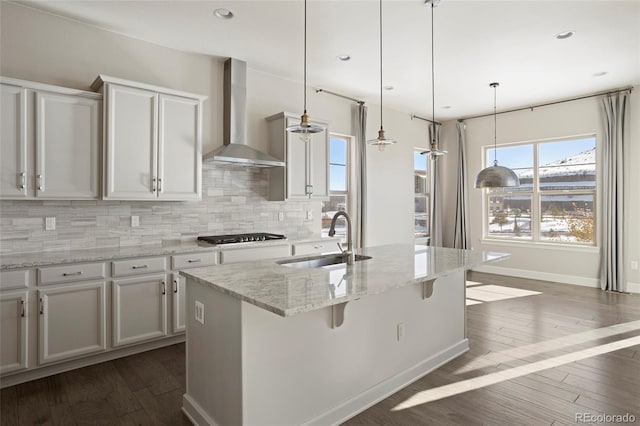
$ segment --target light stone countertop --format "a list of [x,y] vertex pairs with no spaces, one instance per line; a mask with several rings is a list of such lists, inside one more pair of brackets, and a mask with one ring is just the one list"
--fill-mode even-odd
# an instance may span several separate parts
[[[182,275],[195,281],[284,317],[290,316],[346,302],[370,295],[378,294],[393,289],[432,280],[453,272],[466,270],[482,264],[506,259],[510,254],[420,246],[409,244],[396,244],[356,250],[356,254],[371,255],[372,259],[359,261],[352,265],[341,264],[314,268],[295,268],[279,265],[276,259],[247,263],[220,265],[180,271]],[[315,256],[300,256],[296,259],[307,259]]]
[[136,257],[159,256],[186,253],[193,253],[259,247],[267,247],[271,245],[292,244],[321,241],[340,241],[337,239],[317,237],[318,238],[307,238],[293,241],[288,239],[266,241],[262,242],[238,243],[216,245],[196,240],[170,243],[159,245],[141,245],[124,247],[93,249],[85,249],[43,252],[24,253],[8,255],[0,255],[0,269],[5,270],[23,268],[29,268],[61,264],[113,260]]

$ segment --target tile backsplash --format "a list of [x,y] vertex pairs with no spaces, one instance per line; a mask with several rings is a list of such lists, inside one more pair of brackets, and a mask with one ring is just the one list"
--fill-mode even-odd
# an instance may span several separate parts
[[[202,201],[186,202],[140,202],[118,201],[0,201],[0,254],[7,255],[31,252],[119,247],[193,240],[199,235],[209,235],[246,232],[271,232],[285,234],[291,240],[320,237],[320,201],[298,201],[276,202],[267,201],[269,177],[266,169],[245,168],[236,166],[219,166],[203,163]],[[51,231],[44,230],[45,217],[56,217],[56,229]],[[131,215],[139,217],[139,227],[131,227]],[[308,210],[313,212],[313,220],[306,220]],[[278,221],[278,212],[284,212],[284,221]]]

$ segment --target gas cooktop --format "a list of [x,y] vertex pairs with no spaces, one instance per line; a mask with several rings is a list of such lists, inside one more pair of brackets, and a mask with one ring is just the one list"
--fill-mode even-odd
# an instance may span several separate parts
[[213,244],[225,244],[247,242],[251,242],[286,239],[286,236],[278,234],[266,233],[247,233],[245,234],[232,234],[226,235],[204,236],[198,237],[198,240],[204,241]]

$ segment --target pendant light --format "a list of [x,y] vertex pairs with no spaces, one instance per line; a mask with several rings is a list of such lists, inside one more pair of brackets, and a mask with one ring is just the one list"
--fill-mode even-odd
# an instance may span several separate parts
[[498,166],[497,155],[497,135],[496,90],[499,85],[500,84],[496,82],[489,85],[494,89],[494,162],[493,166],[488,167],[480,171],[475,180],[475,188],[491,188],[512,187],[516,187],[520,185],[519,179],[513,170],[506,167]]
[[378,132],[378,138],[366,141],[366,143],[375,146],[377,146],[380,151],[384,151],[387,146],[397,142],[393,139],[385,138],[385,132],[383,128],[383,104],[382,100],[383,88],[383,44],[382,46],[383,39],[382,34],[383,30],[382,19],[382,0],[379,0],[379,19],[380,29],[379,33],[380,37],[380,128]]
[[435,94],[434,49],[434,13],[433,9],[438,5],[440,0],[426,0],[426,3],[429,3],[431,7],[431,72],[432,94],[432,123],[430,123],[430,137],[431,135],[430,147],[419,154],[428,155],[431,159],[435,159],[448,153],[448,151],[440,150],[437,145],[435,115]]
[[299,124],[289,126],[285,129],[290,132],[300,134],[302,140],[307,141],[311,139],[310,135],[314,133],[319,133],[325,130],[322,127],[309,123],[309,119],[306,108],[307,106],[307,0],[304,0],[304,74],[303,92],[304,106],[303,115],[301,116],[301,120]]

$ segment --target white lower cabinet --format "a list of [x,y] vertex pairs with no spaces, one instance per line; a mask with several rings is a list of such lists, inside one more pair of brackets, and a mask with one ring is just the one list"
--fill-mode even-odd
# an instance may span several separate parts
[[105,294],[106,282],[99,282],[76,284],[71,284],[38,290],[38,315],[39,319],[38,334],[38,364],[45,364],[106,350],[106,313]]
[[113,346],[116,347],[167,336],[167,274],[161,274],[134,278],[113,280],[112,285],[113,323]]
[[27,303],[27,291],[0,294],[0,374],[21,370],[27,368],[27,332],[28,328]]
[[173,284],[172,293],[173,302],[172,307],[173,311],[172,318],[172,332],[175,333],[184,332],[186,329],[185,305],[186,289],[186,278],[182,276],[178,273],[174,273],[172,284]]

